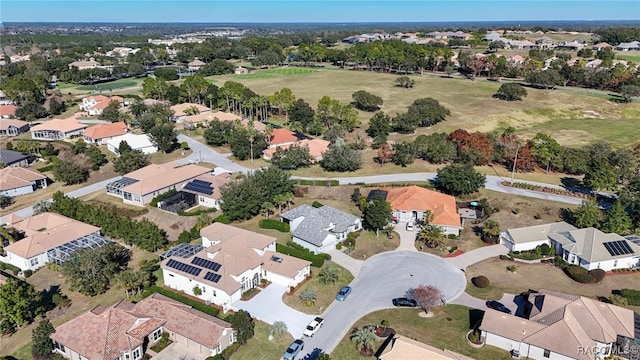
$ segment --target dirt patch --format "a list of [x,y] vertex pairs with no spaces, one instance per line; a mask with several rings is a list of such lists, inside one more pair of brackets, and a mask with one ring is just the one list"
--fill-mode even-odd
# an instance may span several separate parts
[[456,250],[452,253],[446,255],[445,258],[452,258],[460,255],[464,253],[464,251],[457,249],[459,250]]
[[603,117],[597,112],[590,110],[584,110],[583,109],[582,114],[584,118],[597,119],[602,119]]
[[157,208],[149,207],[149,212],[136,218],[137,219],[147,218],[148,219],[156,224],[167,233],[168,238],[170,242],[177,240],[180,233],[185,230],[188,231],[194,226],[197,220],[198,216],[179,216],[175,214],[165,212]]

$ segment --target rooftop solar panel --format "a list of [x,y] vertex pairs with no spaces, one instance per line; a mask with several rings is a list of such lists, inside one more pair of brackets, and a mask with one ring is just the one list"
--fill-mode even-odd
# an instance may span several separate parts
[[211,281],[215,283],[218,283],[221,278],[221,275],[211,272],[207,272],[207,273],[204,278],[205,278],[205,280]]
[[201,181],[199,180],[194,180],[184,185],[184,189],[193,191],[205,194],[212,195],[213,193],[213,188],[210,183]]
[[194,258],[191,263],[195,265],[203,267],[207,269],[212,270],[216,272],[221,268],[221,264],[202,258],[198,257],[194,257]]
[[198,276],[200,274],[201,270],[202,269],[171,259],[167,262],[167,266],[175,269],[179,271],[187,273],[194,276]]
[[621,241],[616,241],[606,242],[602,244],[607,250],[611,256],[618,256],[622,255],[633,254],[634,252],[626,241],[619,240]]

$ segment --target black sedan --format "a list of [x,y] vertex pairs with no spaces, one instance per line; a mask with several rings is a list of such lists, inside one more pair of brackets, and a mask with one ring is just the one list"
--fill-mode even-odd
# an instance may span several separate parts
[[417,307],[418,305],[417,301],[413,299],[405,298],[393,298],[392,301],[393,305],[399,307]]
[[511,314],[511,310],[508,308],[503,304],[497,301],[493,300],[489,301],[487,301],[486,304],[487,307],[504,313]]

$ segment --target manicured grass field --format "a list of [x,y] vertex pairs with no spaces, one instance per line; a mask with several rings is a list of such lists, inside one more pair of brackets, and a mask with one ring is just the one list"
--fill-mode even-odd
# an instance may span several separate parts
[[92,85],[84,85],[76,87],[78,90],[87,91],[106,91],[119,89],[131,87],[134,87],[138,85],[137,81],[126,79],[121,80],[117,80],[113,82],[110,82]]
[[269,340],[270,325],[260,321],[257,321],[255,327],[255,335],[231,357],[235,360],[275,359],[280,358],[288,346],[293,340],[292,336],[287,333],[281,338],[276,338]]
[[254,73],[250,74],[240,74],[232,76],[236,79],[262,79],[273,78],[274,76],[269,74],[263,73]]
[[267,73],[278,74],[290,75],[309,74],[314,73],[317,71],[313,69],[303,68],[277,68],[275,69],[270,69],[263,71]]
[[[322,268],[312,268],[312,278],[295,291],[293,295],[283,294],[283,302],[290,307],[302,312],[309,314],[319,314],[331,304],[335,299],[336,294],[341,287],[352,282],[354,278],[352,274],[346,269],[332,262],[325,262]],[[335,284],[323,284],[319,275],[323,269],[328,267],[333,267],[337,269],[339,277]],[[317,297],[315,303],[308,307],[300,300],[300,294],[307,289],[311,289],[316,293]]]

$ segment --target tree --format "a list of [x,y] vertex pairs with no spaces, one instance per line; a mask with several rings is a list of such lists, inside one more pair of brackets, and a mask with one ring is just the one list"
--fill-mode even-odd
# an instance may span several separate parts
[[621,202],[618,200],[605,212],[605,216],[602,222],[601,227],[601,231],[608,233],[615,233],[619,235],[626,235],[630,233],[632,225],[632,219],[626,211]]
[[640,86],[636,85],[623,85],[619,87],[619,92],[626,102],[631,102],[634,97],[639,97],[640,95]]
[[375,196],[372,200],[366,207],[364,210],[363,218],[364,216],[363,226],[368,229],[376,231],[376,236],[380,235],[379,234],[379,230],[385,228],[389,222],[392,214],[392,209],[390,203],[378,196]]
[[53,169],[53,173],[56,181],[64,182],[66,186],[85,182],[89,176],[89,171],[87,167],[83,164],[82,164],[78,158],[72,157],[72,158],[59,160],[59,162],[54,164]]
[[103,110],[99,117],[100,119],[107,120],[113,123],[114,122],[118,122],[121,117],[120,106],[122,105],[116,100],[111,100],[107,106]]
[[175,131],[174,127],[172,123],[161,123],[156,125],[149,130],[149,136],[156,146],[165,153],[172,151],[176,147],[177,141],[177,135]]
[[364,353],[373,353],[372,345],[376,339],[375,335],[372,331],[368,329],[363,327],[358,327],[360,328],[355,328],[352,332],[350,336],[351,341],[355,343],[357,348]]
[[275,321],[271,327],[270,328],[270,335],[276,338],[280,338],[286,334],[288,330],[287,327],[286,323],[282,321]]
[[612,154],[613,152],[609,143],[605,142],[598,142],[587,147],[586,150],[588,154],[587,165],[583,182],[584,187],[591,190],[608,189],[615,187],[618,177],[615,169],[611,161]]
[[237,331],[236,338],[238,343],[242,345],[246,343],[249,339],[253,338],[254,334],[254,330],[255,324],[249,313],[243,310],[239,310],[239,311],[227,317],[225,320],[232,324],[232,327]]
[[202,295],[202,291],[200,287],[197,285],[193,287],[192,291],[195,296],[199,296]]
[[300,293],[300,300],[304,302],[307,307],[310,307],[315,304],[317,297],[316,292],[310,289],[306,289]]
[[49,212],[51,209],[51,204],[49,201],[43,200],[38,200],[32,207],[32,211],[34,215],[36,215],[45,212]]
[[437,187],[450,194],[456,196],[470,194],[476,192],[485,185],[486,179],[485,175],[482,174],[475,170],[471,164],[464,164],[454,163],[437,170]]
[[436,287],[431,285],[421,285],[416,288],[408,290],[410,297],[414,299],[418,302],[425,312],[429,312],[430,308],[444,303],[444,297],[440,290]]
[[84,152],[84,153],[92,167],[92,170],[98,170],[102,165],[107,163],[107,158],[105,154],[96,146],[89,146]]
[[299,168],[312,166],[313,160],[309,152],[309,148],[305,146],[301,146],[297,144],[293,144],[285,149],[278,147],[274,153],[271,159],[272,164],[277,167],[284,170],[295,170]]
[[71,144],[71,152],[75,155],[80,154],[85,152],[87,148],[87,146],[86,142],[82,139],[78,139],[77,141]]
[[354,171],[360,169],[362,165],[362,157],[360,151],[350,149],[346,146],[338,144],[331,146],[327,152],[323,154],[323,158],[320,162],[321,167],[327,171],[341,171],[339,172]]
[[157,78],[159,78],[168,81],[178,80],[179,78],[178,72],[176,69],[170,68],[159,68],[155,70],[154,71],[153,75]]
[[274,204],[270,202],[267,201],[262,203],[260,210],[267,220],[269,219],[269,215],[273,212]]
[[0,285],[0,334],[6,334],[12,332],[24,324],[32,321],[39,312],[39,305],[41,300],[41,296],[31,284],[9,277],[3,285]]
[[[114,169],[118,174],[123,175],[141,168],[146,166],[150,164],[149,156],[145,154],[140,150],[131,150],[131,149],[124,140],[121,144],[119,152],[120,156],[113,160]],[[123,144],[125,145],[123,148]]]
[[114,280],[120,287],[124,288],[126,297],[127,299],[131,296],[136,296],[141,293],[145,286],[149,284],[151,280],[152,272],[150,271],[145,271],[141,269],[140,271],[135,271],[131,269],[127,269],[123,271],[118,273],[114,276]]
[[414,144],[416,151],[416,155],[421,158],[435,164],[440,164],[448,162],[454,159],[456,155],[456,146],[451,142],[447,141],[447,134],[443,133],[434,133],[427,135],[420,135],[415,139]]
[[393,145],[394,152],[392,156],[392,160],[394,164],[399,165],[405,167],[409,164],[413,163],[416,156],[416,152],[415,147],[413,143],[405,142],[401,142]]
[[395,79],[396,86],[404,88],[413,88],[415,84],[415,80],[414,80],[407,76],[401,76]]
[[523,97],[527,97],[527,91],[520,84],[514,83],[505,83],[500,86],[497,93],[493,96],[499,99],[509,101],[521,101]]
[[383,99],[380,97],[363,90],[359,90],[352,94],[352,98],[354,106],[357,108],[364,111],[377,111],[383,103]]
[[65,111],[68,110],[64,101],[60,102],[58,102],[55,98],[51,98],[49,101],[48,112],[52,115],[59,115]]
[[112,242],[97,249],[84,248],[76,251],[72,258],[62,264],[61,271],[66,276],[72,290],[76,290],[85,295],[90,296],[100,295],[108,290],[115,275],[125,270],[132,255],[131,250],[127,249],[116,243]]
[[315,112],[311,106],[306,102],[302,99],[297,99],[293,105],[289,113],[289,127],[295,131],[306,132],[309,125],[315,118]]
[[205,79],[202,75],[199,74],[186,77],[183,82],[180,86],[180,92],[187,98],[189,102],[201,104],[207,92],[209,83]]
[[394,153],[392,147],[388,144],[386,143],[379,145],[376,160],[382,165],[386,163],[387,162],[391,161],[394,156]]
[[31,351],[34,359],[46,359],[50,357],[54,349],[53,341],[50,339],[50,335],[54,333],[55,331],[54,327],[48,319],[43,319],[38,325],[32,332],[32,349]]
[[233,74],[234,72],[234,65],[227,61],[223,59],[214,59],[202,67],[198,72],[199,75],[206,76]]
[[591,48],[587,47],[581,49],[577,52],[577,56],[586,59],[588,59],[593,57],[593,51]]
[[339,270],[337,267],[331,266],[327,266],[321,271],[319,275],[320,279],[323,284],[334,284],[338,281],[339,277]]
[[441,227],[431,224],[430,224],[423,227],[417,235],[416,240],[423,242],[427,247],[432,248],[438,248],[444,245],[444,233]]
[[217,146],[222,146],[228,144],[229,138],[233,132],[235,128],[234,124],[229,121],[216,121],[218,120],[209,122],[209,127],[204,131],[203,136],[205,140],[208,145]]
[[261,133],[256,133],[251,125],[249,125],[250,130],[240,126],[236,126],[235,130],[229,135],[229,143],[233,155],[239,160],[254,159],[262,156],[262,151],[267,148],[268,145],[266,137]]
[[572,221],[573,225],[579,228],[599,227],[601,215],[601,211],[598,206],[595,200],[590,199],[583,202],[578,208],[573,211],[572,217]]
[[4,208],[7,207],[12,204],[14,200],[14,198],[4,194],[0,194],[0,208]]
[[379,136],[387,136],[392,129],[391,122],[391,118],[382,111],[377,111],[374,115],[369,122],[369,126],[367,130],[367,133],[370,137],[375,138]]
[[546,166],[546,170],[548,173],[551,166],[552,159],[553,160],[559,156],[562,150],[561,146],[557,142],[556,140],[545,134],[537,133],[532,140],[533,145],[532,148],[532,153],[535,158],[538,162]]
[[432,98],[422,98],[414,101],[409,107],[406,115],[419,126],[426,127],[445,121],[448,116],[450,116],[450,110],[443,106],[436,100]]
[[500,225],[498,221],[493,219],[490,219],[486,220],[482,229],[482,234],[492,239],[497,239],[501,232]]

